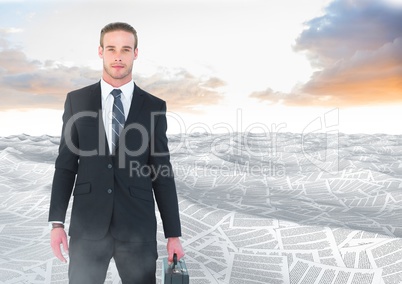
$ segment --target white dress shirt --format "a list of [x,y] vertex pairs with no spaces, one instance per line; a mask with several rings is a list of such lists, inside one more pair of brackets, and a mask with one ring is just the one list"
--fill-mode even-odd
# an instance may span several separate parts
[[133,96],[134,86],[134,82],[132,81],[118,88],[115,88],[106,82],[105,82],[102,77],[101,82],[102,111],[103,121],[107,139],[110,152],[112,148],[112,118],[113,120],[112,111],[114,102],[114,98],[112,94],[110,94],[113,89],[119,89],[122,91],[121,98],[122,105],[124,110],[125,120],[127,120]]

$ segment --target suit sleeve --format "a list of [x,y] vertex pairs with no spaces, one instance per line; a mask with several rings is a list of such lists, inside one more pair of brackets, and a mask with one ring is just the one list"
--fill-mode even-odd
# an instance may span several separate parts
[[55,163],[55,171],[53,179],[49,215],[49,221],[60,221],[65,222],[66,213],[74,184],[78,166],[78,153],[74,153],[74,147],[70,147],[73,143],[78,149],[78,141],[76,128],[72,122],[73,116],[71,99],[69,95],[67,96],[64,108],[62,133],[61,136],[58,156]]
[[166,238],[173,237],[177,237],[181,236],[181,228],[177,195],[173,172],[172,166],[170,162],[170,156],[168,146],[168,140],[166,134],[167,129],[166,110],[166,104],[164,101],[161,110],[155,115],[154,130],[151,140],[152,145],[151,146],[150,163],[151,167],[154,171],[152,179],[153,179],[153,188],[156,200],[162,220],[164,232]]

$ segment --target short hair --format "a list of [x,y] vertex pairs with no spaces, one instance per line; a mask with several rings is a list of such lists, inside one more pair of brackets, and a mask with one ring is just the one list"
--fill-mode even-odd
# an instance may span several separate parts
[[101,30],[100,37],[100,46],[103,47],[103,39],[105,34],[109,32],[116,31],[124,31],[132,33],[134,36],[135,41],[134,45],[134,49],[136,49],[138,44],[138,39],[136,30],[130,25],[126,23],[122,22],[115,22],[107,25]]

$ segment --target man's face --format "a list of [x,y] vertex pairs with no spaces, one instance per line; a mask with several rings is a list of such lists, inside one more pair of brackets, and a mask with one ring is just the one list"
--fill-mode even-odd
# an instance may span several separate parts
[[103,60],[103,79],[110,84],[117,87],[127,83],[132,80],[132,75],[133,61],[138,57],[138,49],[134,48],[135,39],[132,33],[124,31],[115,31],[104,34],[103,43],[103,48],[100,46],[98,51],[100,56]]

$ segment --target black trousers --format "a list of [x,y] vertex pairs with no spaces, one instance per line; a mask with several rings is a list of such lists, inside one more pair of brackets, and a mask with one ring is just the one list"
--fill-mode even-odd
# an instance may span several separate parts
[[103,284],[105,280],[107,271],[111,258],[114,258],[118,272],[123,284],[152,284],[156,283],[156,279],[155,275],[156,269],[156,261],[158,257],[156,242],[140,243],[123,242],[115,239],[109,232],[104,239],[97,241],[93,241],[74,238],[70,238],[69,251],[69,268],[68,275],[70,284]]

